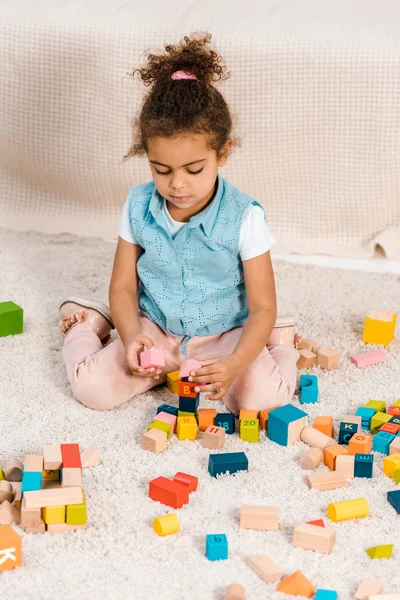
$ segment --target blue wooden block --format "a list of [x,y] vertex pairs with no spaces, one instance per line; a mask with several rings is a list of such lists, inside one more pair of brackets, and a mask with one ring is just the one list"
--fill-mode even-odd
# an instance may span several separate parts
[[362,421],[361,424],[362,429],[365,430],[369,431],[370,429],[371,424],[371,420],[375,413],[376,413],[376,408],[359,407],[356,412],[356,416],[361,416]]
[[373,474],[373,464],[374,456],[371,454],[362,454],[358,453],[355,455],[354,468],[354,476],[357,477],[368,478],[372,478]]
[[185,412],[190,412],[194,413],[198,410],[199,404],[200,395],[201,394],[197,393],[196,398],[192,398],[181,396],[179,396],[179,410]]
[[341,422],[339,431],[338,444],[348,444],[352,436],[358,431],[358,427],[356,423]]
[[224,560],[228,558],[228,543],[227,538],[225,534],[206,534],[206,555],[209,560]]
[[217,413],[214,423],[216,426],[225,428],[227,434],[233,434],[235,431],[235,415],[231,413]]
[[314,600],[337,600],[338,596],[337,592],[332,590],[318,589],[317,588]]
[[22,476],[21,495],[27,491],[33,491],[40,490],[42,486],[42,472],[26,472],[22,468]]
[[233,474],[239,471],[248,471],[248,460],[244,452],[236,452],[233,453],[209,454],[209,463],[208,468],[210,475],[215,477],[220,474],[228,473]]
[[381,453],[385,455],[389,455],[390,449],[389,451],[390,444],[396,436],[387,432],[380,431],[373,437],[373,451]]
[[178,407],[166,404],[161,404],[157,409],[156,415],[157,414],[160,412],[166,412],[175,416],[178,416]]
[[300,403],[314,403],[318,402],[318,378],[314,375],[310,375],[302,374],[300,377],[299,392],[300,390]]
[[[267,434],[268,438],[277,443],[284,446],[289,445],[290,429],[297,427],[298,423],[295,422],[308,417],[307,413],[296,407],[290,404],[288,404],[270,412],[268,416],[268,429]],[[307,424],[307,418],[304,422],[304,428]]]
[[387,499],[389,502],[397,512],[399,515],[400,513],[400,490],[395,490],[393,491],[389,491],[387,494]]

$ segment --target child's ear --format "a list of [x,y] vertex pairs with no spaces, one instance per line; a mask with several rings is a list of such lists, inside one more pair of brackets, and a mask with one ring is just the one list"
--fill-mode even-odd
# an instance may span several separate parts
[[229,138],[228,139],[225,143],[221,149],[219,153],[218,164],[219,167],[223,167],[226,163],[229,155],[232,148],[232,140],[233,139]]

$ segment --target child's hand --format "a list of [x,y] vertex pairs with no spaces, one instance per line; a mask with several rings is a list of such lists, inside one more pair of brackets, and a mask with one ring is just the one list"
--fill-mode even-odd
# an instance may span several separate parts
[[197,383],[202,384],[206,383],[206,385],[196,386],[195,392],[215,392],[211,395],[205,397],[210,400],[219,400],[226,394],[236,377],[241,374],[242,370],[241,360],[233,354],[230,355],[201,361],[203,367],[191,372],[188,380]]
[[140,366],[140,359],[139,354],[146,348],[151,348],[154,344],[151,338],[141,333],[130,336],[125,343],[126,357],[128,366],[132,372],[133,375],[141,377],[154,377],[154,379],[159,379],[162,369],[158,367],[152,367],[145,369]]

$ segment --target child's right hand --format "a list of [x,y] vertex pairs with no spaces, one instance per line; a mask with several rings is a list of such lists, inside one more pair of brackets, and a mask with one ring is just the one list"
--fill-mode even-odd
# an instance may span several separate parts
[[163,369],[152,367],[145,369],[140,366],[140,353],[146,348],[151,348],[154,344],[151,338],[141,333],[135,334],[129,337],[125,343],[126,357],[128,366],[133,375],[141,377],[153,377],[158,380]]

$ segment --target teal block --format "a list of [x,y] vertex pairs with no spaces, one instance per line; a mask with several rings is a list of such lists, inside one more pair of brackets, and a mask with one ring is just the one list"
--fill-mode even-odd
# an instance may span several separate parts
[[339,431],[338,444],[348,444],[352,436],[358,431],[358,427],[356,423],[341,422]]
[[389,502],[397,512],[399,515],[400,513],[400,490],[395,490],[393,491],[389,491],[387,494],[387,499]]
[[268,428],[267,437],[276,443],[284,446],[288,445],[289,435],[289,429],[291,425],[300,419],[309,416],[305,412],[290,404],[288,404],[270,412],[268,416]]
[[220,474],[228,473],[233,474],[239,471],[248,471],[248,460],[244,452],[238,452],[234,453],[209,454],[209,462],[208,469],[211,476],[215,477]]
[[375,413],[377,412],[375,408],[359,407],[356,412],[356,416],[361,416],[362,421],[361,426],[363,430],[365,430],[369,431],[370,429],[371,424],[371,420]]
[[23,309],[13,302],[10,301],[0,303],[0,337],[18,334],[23,332]]
[[314,600],[337,600],[338,596],[337,592],[332,590],[318,589],[317,588]]
[[378,452],[385,455],[389,455],[390,449],[390,444],[396,436],[387,432],[380,431],[373,437],[373,448],[372,446],[373,451]]
[[300,391],[300,404],[310,403],[314,403],[318,402],[318,378],[314,375],[310,375],[302,374],[300,377],[299,391]]
[[227,538],[225,534],[208,534],[206,537],[206,555],[209,560],[224,560],[228,558],[228,543]]

